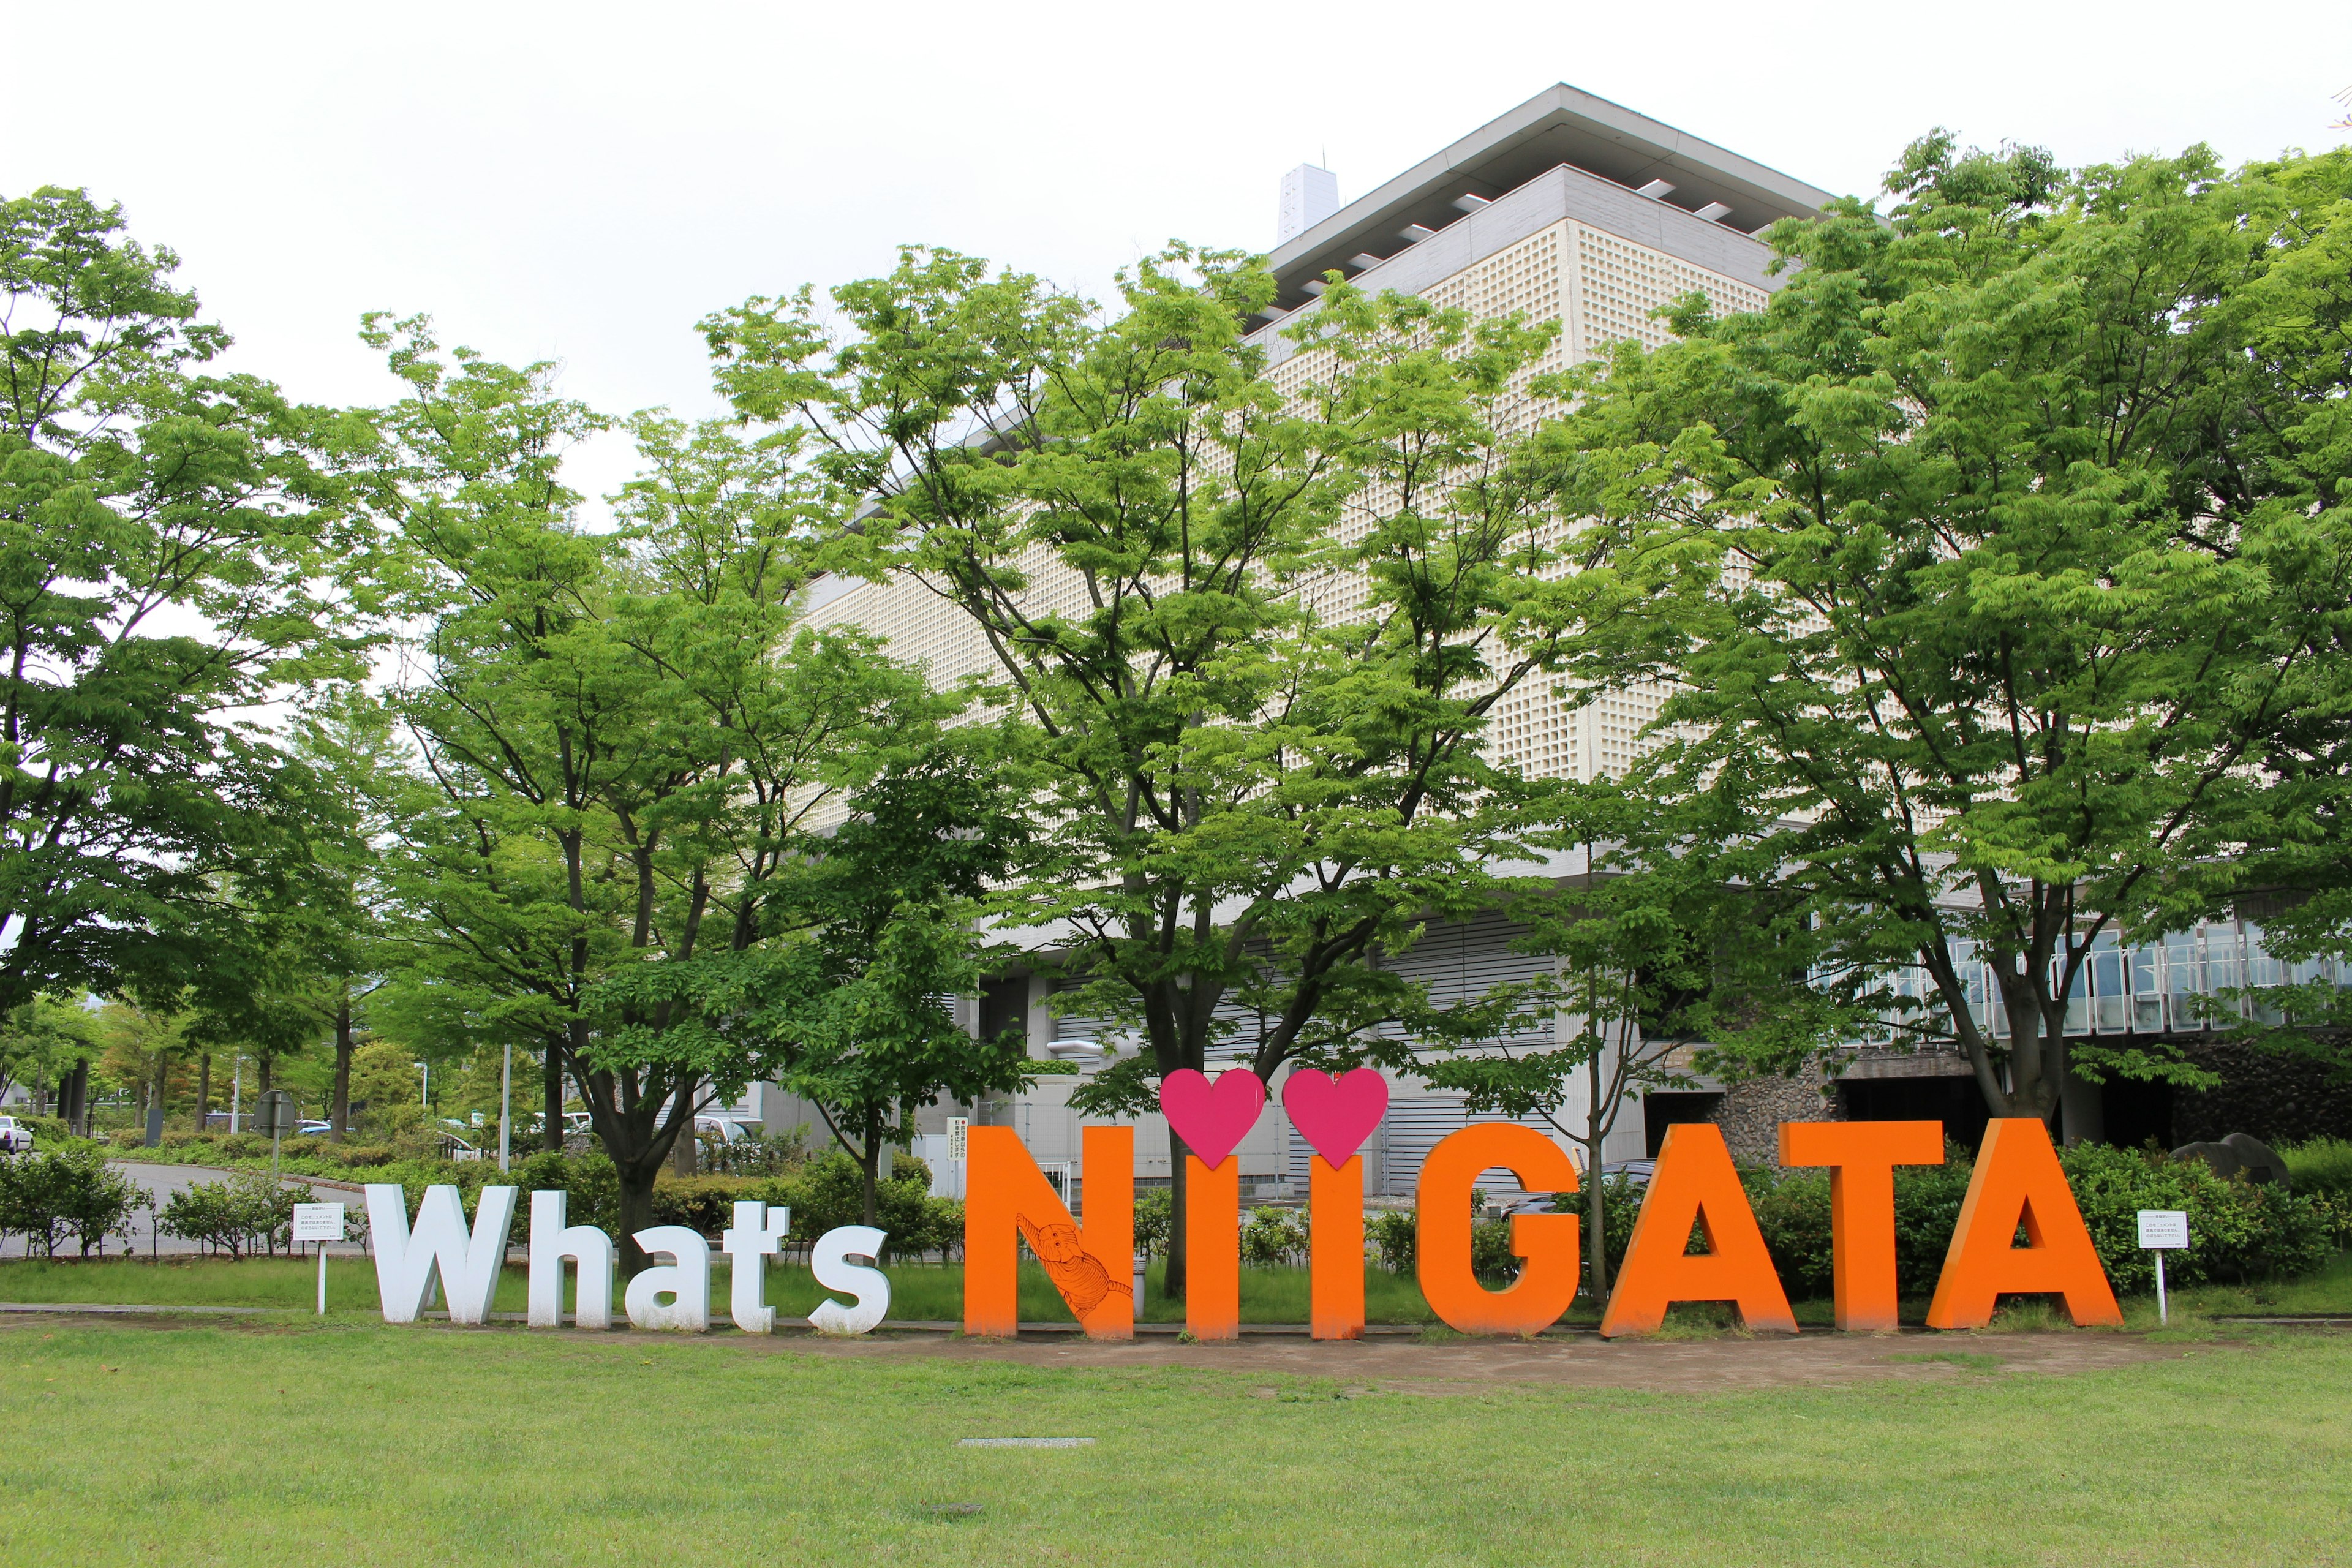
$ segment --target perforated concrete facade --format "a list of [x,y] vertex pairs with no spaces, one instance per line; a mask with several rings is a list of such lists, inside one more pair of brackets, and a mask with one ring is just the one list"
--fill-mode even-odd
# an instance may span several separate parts
[[[1496,248],[1413,289],[1442,307],[1462,309],[1481,319],[1519,314],[1530,321],[1559,321],[1563,331],[1541,361],[1522,373],[1497,405],[1497,423],[1509,434],[1530,430],[1556,406],[1527,389],[1535,378],[1603,353],[1610,343],[1631,337],[1654,348],[1670,335],[1649,313],[1696,291],[1719,313],[1761,309],[1767,299],[1763,246],[1743,236],[1707,235],[1714,249],[1733,239],[1754,252],[1739,277],[1564,214],[1532,232],[1515,234],[1510,214],[1481,213]],[[1655,717],[1661,695],[1641,690],[1584,703],[1544,680],[1524,683],[1498,704],[1488,750],[1531,775],[1589,778],[1621,769],[1633,759],[1637,731]],[[992,653],[976,627],[917,581],[906,578],[886,584],[845,585],[821,598],[809,616],[814,624],[855,624],[887,636],[894,656],[922,665],[939,683],[996,672]],[[1024,607],[1037,613],[1077,616],[1087,607],[1083,580],[1040,552],[1024,563],[1032,577]],[[1259,335],[1281,354],[1270,375],[1285,394],[1302,395],[1328,369],[1328,354],[1313,347],[1292,353],[1274,325]],[[1360,612],[1366,596],[1363,580],[1349,574],[1304,584],[1300,594],[1324,619],[1342,621]],[[1562,205],[1591,179],[1565,169],[1496,204]],[[1343,535],[1358,536],[1387,498],[1375,491],[1357,500],[1341,524]],[[1399,257],[1363,276],[1368,289],[1413,281]],[[1672,235],[1672,223],[1652,224],[1652,238]]]

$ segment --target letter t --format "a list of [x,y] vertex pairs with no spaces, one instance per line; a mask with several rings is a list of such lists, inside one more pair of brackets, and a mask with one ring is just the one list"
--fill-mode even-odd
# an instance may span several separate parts
[[722,1250],[730,1257],[731,1279],[730,1304],[732,1320],[738,1329],[750,1334],[772,1332],[776,1310],[764,1303],[764,1266],[766,1258],[777,1253],[790,1227],[790,1207],[772,1207],[761,1202],[737,1202],[733,1206],[735,1226],[722,1232]]
[[1897,1324],[1893,1170],[1898,1164],[1941,1164],[1944,1161],[1942,1122],[1937,1121],[1782,1122],[1780,1131],[1780,1163],[1785,1166],[1830,1166],[1836,1327],[1848,1331],[1891,1331]]

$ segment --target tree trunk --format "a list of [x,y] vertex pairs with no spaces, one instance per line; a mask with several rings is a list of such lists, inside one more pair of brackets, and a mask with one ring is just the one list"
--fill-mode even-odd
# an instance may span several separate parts
[[1188,1249],[1186,1242],[1187,1190],[1186,1160],[1189,1150],[1171,1125],[1169,1131],[1171,1156],[1171,1227],[1162,1289],[1164,1296],[1181,1300],[1186,1295]]
[[878,1214],[878,1170],[882,1143],[873,1121],[869,1119],[866,1131],[865,1147],[859,1153],[863,1190],[862,1224],[869,1227],[876,1226]]
[[541,1145],[548,1152],[562,1152],[568,1131],[563,1114],[564,1087],[561,1052],[551,1041],[542,1049],[542,1100]]
[[685,1178],[691,1178],[698,1173],[698,1142],[694,1126],[690,1123],[679,1132],[673,1144],[670,1163],[674,1173]]
[[258,1092],[265,1095],[273,1089],[274,1066],[273,1057],[267,1055],[257,1056]]
[[635,1160],[624,1164],[616,1163],[619,1184],[617,1225],[620,1269],[624,1279],[631,1279],[651,1265],[651,1257],[634,1240],[636,1232],[654,1226],[654,1193],[661,1161]]
[[194,1131],[201,1133],[207,1129],[210,1094],[211,1053],[207,1052],[200,1055],[198,1082],[194,1120]]
[[350,1072],[354,1048],[349,994],[347,990],[339,1001],[335,1027],[335,1058],[330,1133],[330,1142],[341,1143],[349,1131]]

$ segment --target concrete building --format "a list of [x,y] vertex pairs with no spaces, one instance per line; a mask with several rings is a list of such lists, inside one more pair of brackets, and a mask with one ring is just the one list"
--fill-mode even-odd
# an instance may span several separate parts
[[[1276,302],[1255,335],[1273,361],[1273,375],[1286,392],[1312,384],[1321,351],[1297,349],[1280,326],[1315,305],[1328,272],[1481,314],[1559,321],[1563,329],[1547,360],[1524,376],[1505,419],[1526,429],[1546,416],[1547,402],[1524,390],[1525,380],[1601,354],[1611,342],[1632,338],[1654,347],[1668,336],[1650,311],[1697,290],[1721,312],[1761,309],[1780,282],[1756,234],[1780,218],[1811,214],[1832,195],[1564,83],[1546,90],[1352,201],[1340,205],[1335,176],[1312,164],[1282,176],[1274,266]],[[1668,1121],[1717,1119],[1742,1158],[1769,1159],[1778,1121],[1845,1115],[1941,1115],[1982,1127],[1982,1102],[1957,1056],[1861,1049],[1837,1068],[1838,1079],[1695,1088],[1626,1108],[1605,1157],[1611,1162],[1653,1153]],[[1595,699],[1530,681],[1499,705],[1488,744],[1528,775],[1590,779],[1622,768],[1657,713],[1660,693],[1638,690]],[[895,656],[921,664],[941,683],[994,672],[993,655],[978,631],[913,583],[832,583],[818,585],[810,617],[819,624],[854,624],[886,635]],[[1433,929],[1390,965],[1427,982],[1439,1003],[1472,997],[1549,962],[1513,952],[1517,931],[1498,915]],[[1105,1021],[1055,1012],[1045,973],[1010,976],[965,1002],[967,1026],[987,1033],[1016,1026],[1034,1057],[1072,1061],[1084,1073],[1103,1059]],[[1365,1150],[1368,1193],[1408,1197],[1431,1146],[1465,1120],[1460,1098],[1401,1077],[1381,1132]],[[1035,1092],[975,1107],[937,1107],[923,1119],[926,1130],[960,1112],[988,1124],[1011,1124],[1044,1163],[1077,1161],[1079,1120],[1068,1097],[1084,1077],[1051,1079]],[[1308,1148],[1293,1137],[1276,1101],[1241,1151],[1245,1196],[1303,1196]],[[1076,613],[1083,584],[1043,558],[1034,563],[1032,609]],[[2084,1032],[2120,1031],[2105,998],[2135,991],[2094,964]],[[1138,1175],[1164,1181],[1170,1168],[1165,1124],[1151,1117],[1139,1128]],[[1362,584],[1345,575],[1308,590],[1326,617],[1343,617],[1362,599]],[[806,1115],[786,1097],[768,1092],[758,1104],[772,1127]],[[2158,1026],[2179,1026],[2158,1003]]]

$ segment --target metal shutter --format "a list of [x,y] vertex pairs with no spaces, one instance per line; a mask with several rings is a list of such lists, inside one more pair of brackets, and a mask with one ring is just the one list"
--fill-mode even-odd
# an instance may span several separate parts
[[[1392,1098],[1380,1133],[1386,1152],[1384,1190],[1391,1196],[1412,1196],[1416,1192],[1423,1162],[1439,1142],[1473,1121],[1459,1098],[1433,1097]],[[1475,1184],[1495,1197],[1521,1192],[1517,1177],[1499,1168],[1483,1173]],[[1558,1142],[1558,1134],[1539,1117],[1522,1118],[1522,1122]],[[1495,1115],[1479,1115],[1474,1119],[1480,1122],[1507,1120]]]

